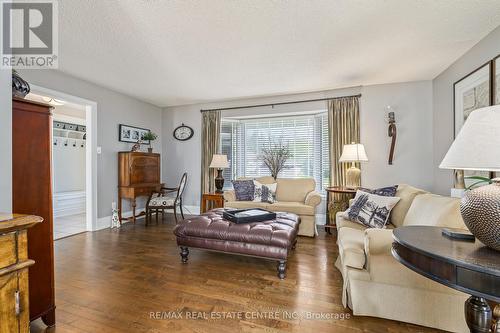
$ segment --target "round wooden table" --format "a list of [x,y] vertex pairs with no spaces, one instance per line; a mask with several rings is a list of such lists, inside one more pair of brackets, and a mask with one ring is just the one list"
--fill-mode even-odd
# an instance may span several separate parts
[[[332,210],[336,213],[340,211],[344,211],[348,208],[350,199],[354,198],[357,190],[356,189],[339,186],[334,186],[330,187],[326,187],[325,190],[327,194],[326,211],[326,216],[325,231],[331,235],[331,228],[336,228],[335,219],[331,224],[330,215],[330,210]],[[332,204],[330,197],[331,193],[334,197]],[[331,204],[334,207],[330,207]]]
[[500,253],[483,245],[480,241],[464,241],[452,239],[442,235],[442,228],[425,226],[409,226],[394,229],[394,241],[392,251],[393,256],[401,263],[412,270],[439,283],[471,295],[465,303],[465,315],[467,324],[471,332],[480,332],[489,333],[492,322],[492,311],[487,300],[500,304]]

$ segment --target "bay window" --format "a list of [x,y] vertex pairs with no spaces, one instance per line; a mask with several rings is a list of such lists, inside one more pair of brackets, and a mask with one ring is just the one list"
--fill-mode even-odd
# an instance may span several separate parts
[[324,192],[324,187],[329,186],[329,177],[330,171],[329,160],[328,122],[327,111],[312,115],[288,116],[266,118],[236,119],[223,118],[221,129],[221,153],[227,155],[230,162],[230,168],[224,170],[225,186],[230,189],[232,180],[242,177],[259,177],[271,174],[259,158],[263,148],[267,147],[271,144],[280,142],[288,146],[293,156],[286,162],[286,168],[280,172],[279,177],[286,178],[303,178],[310,177],[316,180],[317,191]]

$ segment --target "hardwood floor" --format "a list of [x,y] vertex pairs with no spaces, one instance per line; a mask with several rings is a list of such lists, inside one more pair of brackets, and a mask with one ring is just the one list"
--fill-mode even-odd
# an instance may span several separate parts
[[[47,330],[41,322],[32,323],[31,332],[93,332],[117,333],[129,332],[148,333],[171,332],[342,332],[439,332],[431,329],[389,320],[366,317],[353,317],[348,309],[344,309],[341,303],[341,275],[333,265],[337,252],[334,237],[323,233],[314,239],[300,236],[297,247],[290,259],[286,279],[281,282],[276,275],[276,263],[266,260],[194,250],[190,252],[189,264],[182,264],[172,231],[174,223],[172,215],[167,214],[162,224],[145,227],[142,218],[137,225],[126,224],[119,230],[104,230],[92,233],[85,233],[55,241],[57,326]],[[308,314],[350,317],[347,319],[308,319]],[[179,313],[182,319],[170,318],[152,318],[151,312],[164,317],[170,313]],[[297,314],[297,318],[283,318],[287,314]],[[238,320],[233,312],[241,312],[242,318]],[[229,316],[234,318],[219,319],[215,316]],[[202,316],[214,317],[205,320]]]

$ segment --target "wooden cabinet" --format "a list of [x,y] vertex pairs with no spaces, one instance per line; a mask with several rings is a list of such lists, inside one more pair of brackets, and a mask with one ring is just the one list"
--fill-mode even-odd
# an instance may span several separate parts
[[[162,185],[160,182],[160,154],[155,153],[133,152],[119,152],[118,206],[120,221],[130,219],[135,223],[136,218],[145,214],[136,215],[136,198],[142,196],[149,196],[154,191],[160,191]],[[129,218],[122,218],[122,199],[130,199],[132,207],[132,216]]]
[[51,106],[22,99],[13,98],[12,135],[13,212],[41,216],[45,222],[36,225],[28,230],[28,256],[36,262],[29,270],[30,300],[30,313],[31,321],[41,317],[45,324],[51,326],[55,324],[54,258],[53,243],[53,224],[51,168],[51,129],[52,123]]
[[28,274],[28,267],[32,266],[35,262],[32,260],[28,259],[27,240],[27,229],[41,222],[42,218],[35,216],[29,216],[5,214],[0,214],[0,332],[19,333],[28,333],[30,320],[29,313],[29,297]]

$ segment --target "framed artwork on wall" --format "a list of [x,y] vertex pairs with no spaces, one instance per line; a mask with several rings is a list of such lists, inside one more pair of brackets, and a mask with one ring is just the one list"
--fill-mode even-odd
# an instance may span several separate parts
[[[491,85],[492,62],[488,62],[463,78],[454,83],[454,137],[456,137],[470,114],[475,110],[483,107],[490,106],[492,101],[492,83]],[[483,171],[464,171],[463,175],[466,177],[478,176],[483,177],[490,177],[490,173]],[[474,183],[474,180],[466,179],[465,182],[465,187],[467,187]]]
[[119,141],[123,142],[136,143],[137,143],[139,140],[141,144],[150,144],[150,140],[144,140],[144,135],[150,131],[149,129],[139,128],[138,127],[121,124],[119,126]]
[[488,63],[482,66],[458,81],[454,85],[454,136],[456,137],[468,117],[474,110],[491,105],[491,93],[490,88],[491,66],[489,61]]

